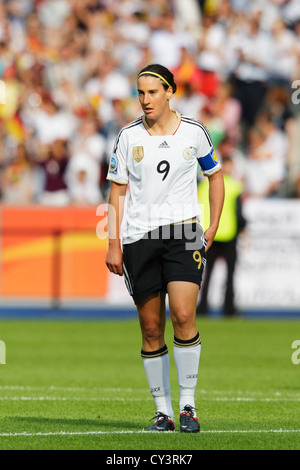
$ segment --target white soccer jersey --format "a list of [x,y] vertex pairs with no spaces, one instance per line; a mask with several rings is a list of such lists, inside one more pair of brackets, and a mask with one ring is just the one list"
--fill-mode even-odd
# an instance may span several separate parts
[[107,179],[120,184],[128,184],[125,218],[122,228],[122,238],[124,244],[134,242],[142,238],[146,233],[161,226],[179,222],[195,217],[200,218],[200,211],[197,196],[197,167],[198,161],[203,175],[210,175],[220,170],[221,166],[214,151],[210,135],[205,126],[197,120],[179,115],[180,123],[173,135],[151,135],[144,116],[137,119],[121,129],[116,140],[108,171]]

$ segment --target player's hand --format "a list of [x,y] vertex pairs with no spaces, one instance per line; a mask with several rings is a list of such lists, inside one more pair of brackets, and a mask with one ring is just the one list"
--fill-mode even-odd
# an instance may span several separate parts
[[207,243],[206,249],[205,252],[207,252],[211,246],[214,240],[215,235],[217,230],[212,227],[209,227],[205,232],[205,236]]
[[106,257],[106,264],[109,270],[113,273],[122,276],[123,274],[123,256],[122,251],[120,248],[114,247],[116,248],[109,248]]

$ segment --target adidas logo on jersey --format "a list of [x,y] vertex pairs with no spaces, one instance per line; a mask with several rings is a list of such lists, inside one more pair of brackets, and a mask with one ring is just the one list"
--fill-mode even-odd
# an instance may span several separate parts
[[159,146],[159,148],[170,148],[170,147],[166,141],[163,141]]

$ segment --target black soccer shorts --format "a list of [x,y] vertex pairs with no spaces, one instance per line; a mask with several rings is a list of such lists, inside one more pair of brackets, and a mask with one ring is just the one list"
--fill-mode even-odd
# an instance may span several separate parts
[[142,301],[151,294],[158,291],[166,291],[167,284],[172,281],[183,281],[195,283],[200,287],[204,268],[206,262],[205,253],[206,241],[202,227],[197,223],[184,223],[164,226],[147,233],[144,237],[136,242],[123,245],[123,265],[124,277],[127,288],[135,303]]

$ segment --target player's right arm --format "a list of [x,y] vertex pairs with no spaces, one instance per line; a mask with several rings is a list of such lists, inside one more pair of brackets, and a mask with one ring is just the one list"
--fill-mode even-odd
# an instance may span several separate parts
[[106,264],[109,270],[114,274],[123,275],[123,256],[121,246],[121,241],[120,228],[122,220],[124,208],[124,204],[127,187],[127,184],[122,184],[111,182],[111,185],[108,208],[108,249],[106,257]]

